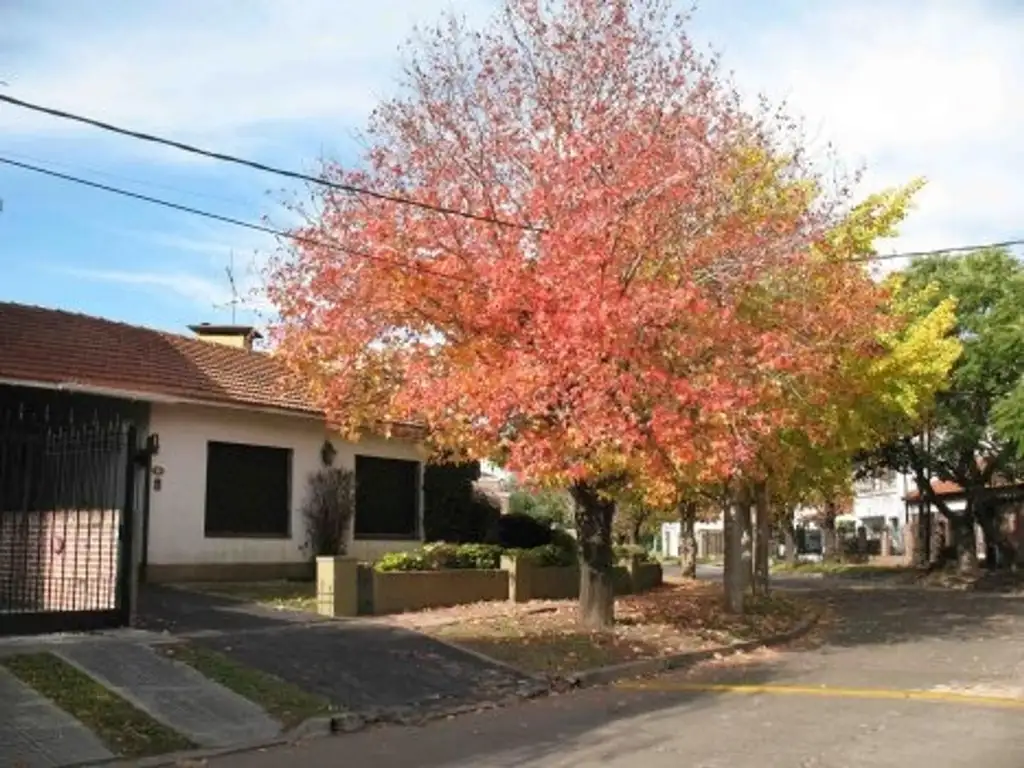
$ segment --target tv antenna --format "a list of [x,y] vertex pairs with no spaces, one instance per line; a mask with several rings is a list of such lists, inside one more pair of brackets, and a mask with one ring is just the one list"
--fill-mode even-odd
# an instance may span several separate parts
[[232,248],[229,257],[229,264],[225,267],[225,271],[227,278],[231,295],[231,299],[223,304],[217,305],[217,308],[222,308],[229,305],[231,309],[231,325],[236,324],[236,318],[237,308],[241,301],[235,278],[234,259],[234,253]]

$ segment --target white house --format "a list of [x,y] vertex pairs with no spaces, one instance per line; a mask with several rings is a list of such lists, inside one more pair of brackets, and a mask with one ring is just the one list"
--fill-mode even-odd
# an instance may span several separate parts
[[[836,521],[839,525],[850,524],[856,528],[865,527],[870,532],[880,532],[884,527],[888,527],[898,546],[902,539],[902,531],[907,519],[905,496],[916,488],[911,477],[892,472],[880,476],[855,481],[852,510],[837,516]],[[817,550],[821,545],[817,510],[813,508],[798,508],[795,513],[795,525],[808,533],[807,546],[812,550]],[[668,556],[678,556],[681,525],[678,521],[662,524],[662,551]],[[702,538],[702,532],[721,532],[724,526],[720,517],[713,521],[697,524],[698,544]]]
[[415,426],[396,425],[391,439],[371,436],[352,444],[329,432],[322,414],[301,388],[290,385],[280,362],[271,355],[251,349],[256,333],[251,327],[193,325],[194,338],[51,309],[0,303],[0,413],[34,413],[59,429],[63,423],[91,419],[130,424],[148,448],[135,487],[132,521],[134,558],[143,577],[151,581],[269,578],[309,573],[310,554],[305,550],[306,530],[301,510],[310,474],[320,467],[325,447],[336,465],[356,471],[356,514],[352,525],[350,554],[370,560],[383,553],[417,546],[422,541],[422,454]]

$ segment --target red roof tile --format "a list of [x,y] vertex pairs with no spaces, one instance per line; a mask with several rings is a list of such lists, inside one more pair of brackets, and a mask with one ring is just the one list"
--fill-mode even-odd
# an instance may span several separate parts
[[[932,480],[931,486],[937,497],[957,496],[964,493],[964,488],[958,484],[950,481],[940,480]],[[1011,487],[1021,487],[1021,483],[1014,482],[1002,477],[997,476],[990,481],[988,487],[992,489],[1003,489]],[[904,498],[906,501],[915,502],[921,498],[921,494],[916,487],[907,493]]]
[[171,396],[203,402],[272,408],[309,413],[321,412],[305,392],[288,382],[283,364],[270,355],[66,311],[0,302],[0,379],[51,384],[65,384],[112,389],[140,395]]

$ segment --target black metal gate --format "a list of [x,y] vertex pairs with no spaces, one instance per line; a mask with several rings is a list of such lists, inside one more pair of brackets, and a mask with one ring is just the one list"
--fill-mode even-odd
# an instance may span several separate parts
[[59,426],[0,419],[0,635],[79,631],[127,625],[130,619],[132,536],[136,471],[136,429],[115,421]]

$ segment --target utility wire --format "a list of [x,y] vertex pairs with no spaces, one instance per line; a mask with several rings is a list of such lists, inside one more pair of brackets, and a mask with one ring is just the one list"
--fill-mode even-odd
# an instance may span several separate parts
[[[200,209],[89,180],[5,157],[0,157],[0,163],[5,164],[84,186],[240,227],[273,235],[359,257],[379,260],[403,268],[431,274],[443,279],[473,284],[477,281],[471,279],[432,270],[424,266],[415,266],[368,252],[356,251],[323,241],[294,234],[263,225]],[[993,242],[952,246],[928,250],[910,251],[854,257],[848,260],[852,262],[871,262],[959,253],[996,248],[1006,248],[1024,245],[1024,238]]]
[[297,242],[324,248],[356,257],[369,259],[391,264],[403,270],[410,270],[433,275],[439,278],[463,283],[476,284],[474,280],[457,275],[447,274],[422,265],[413,265],[397,260],[388,258],[372,253],[350,249],[317,239],[291,233],[271,227],[200,209],[89,180],[79,177],[7,158],[0,157],[0,163],[16,167],[65,181],[129,198],[247,229],[286,238]]
[[1006,248],[1024,245],[1024,238],[987,243],[955,246],[928,250],[901,252],[889,254],[879,254],[863,257],[856,257],[849,260],[859,262],[889,260],[899,258],[911,258],[958,253],[998,248]]
[[332,181],[300,172],[269,165],[240,157],[210,150],[152,134],[133,130],[85,116],[0,94],[0,101],[21,108],[86,125],[139,140],[170,147],[189,153],[285,177],[308,182],[345,192],[418,208],[436,213],[446,214],[505,227],[544,233],[544,228],[532,224],[513,221],[419,201],[401,196],[352,185]]

